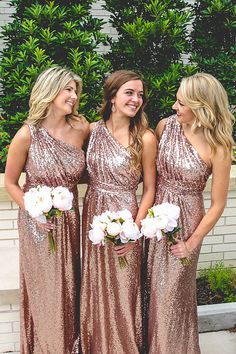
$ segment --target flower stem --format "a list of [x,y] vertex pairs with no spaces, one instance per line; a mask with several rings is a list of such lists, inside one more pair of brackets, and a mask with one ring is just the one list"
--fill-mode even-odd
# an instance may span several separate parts
[[186,257],[180,259],[181,263],[183,266],[188,266],[192,264],[190,263],[192,263],[190,259]]
[[121,256],[123,257],[118,257],[119,263],[121,269],[126,268],[128,266],[128,262],[125,256]]
[[49,243],[51,254],[55,254],[56,250],[56,245],[53,235],[52,231],[49,231],[48,233],[48,237]]

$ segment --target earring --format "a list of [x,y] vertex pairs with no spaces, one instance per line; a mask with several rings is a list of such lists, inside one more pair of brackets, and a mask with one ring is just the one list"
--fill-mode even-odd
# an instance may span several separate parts
[[111,108],[111,110],[114,114],[116,110],[115,103],[112,103]]
[[201,127],[201,123],[199,121],[197,124],[197,127],[201,128],[199,127]]

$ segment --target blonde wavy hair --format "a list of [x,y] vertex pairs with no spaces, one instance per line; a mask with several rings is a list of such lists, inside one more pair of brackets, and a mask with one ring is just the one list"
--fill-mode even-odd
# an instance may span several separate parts
[[144,83],[142,78],[139,74],[132,71],[126,70],[117,70],[108,76],[106,80],[104,85],[103,96],[103,102],[99,112],[105,122],[109,119],[112,112],[112,105],[111,101],[114,97],[121,86],[127,82],[133,80],[138,80],[142,81],[143,85],[143,101],[142,105],[136,115],[130,121],[130,125],[129,130],[132,143],[129,147],[129,149],[132,159],[131,165],[131,169],[139,171],[142,169],[142,161],[143,144],[142,137],[144,133],[148,128],[148,122],[146,113],[144,112],[144,108],[147,102],[147,90]]
[[51,103],[57,96],[66,86],[69,82],[73,80],[76,84],[76,88],[77,98],[71,114],[66,116],[66,119],[74,119],[74,117],[78,115],[77,109],[78,109],[80,97],[82,90],[82,81],[80,77],[69,70],[65,68],[58,66],[54,66],[42,72],[38,77],[34,85],[30,96],[29,105],[30,108],[28,117],[25,123],[32,125],[40,125],[47,116],[49,111],[49,107]]
[[215,153],[218,145],[220,145],[224,147],[226,151],[232,151],[232,146],[235,144],[232,136],[233,124],[235,119],[229,108],[228,96],[222,84],[212,75],[205,73],[198,73],[189,77],[183,78],[180,85],[181,92],[186,105],[191,109],[195,117],[195,121],[192,127],[194,133],[199,127],[203,127],[204,134],[207,141],[211,148],[213,153]]

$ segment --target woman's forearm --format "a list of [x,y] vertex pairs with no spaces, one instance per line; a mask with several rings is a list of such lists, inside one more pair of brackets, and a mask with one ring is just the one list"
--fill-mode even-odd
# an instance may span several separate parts
[[221,206],[216,206],[210,207],[206,214],[205,215],[202,219],[198,226],[191,236],[186,242],[189,251],[192,251],[201,244],[205,236],[210,232],[217,222],[222,214],[222,213],[224,209],[224,205],[219,205]]

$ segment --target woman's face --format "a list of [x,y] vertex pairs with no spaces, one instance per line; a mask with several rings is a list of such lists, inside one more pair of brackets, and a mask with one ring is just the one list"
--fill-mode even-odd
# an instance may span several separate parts
[[76,82],[72,80],[66,85],[64,89],[62,89],[53,101],[50,108],[58,110],[64,115],[71,114],[72,112],[73,107],[75,104],[77,99],[76,86]]
[[117,92],[115,96],[111,101],[115,106],[115,110],[113,114],[117,115],[116,114],[128,117],[133,117],[136,115],[143,103],[143,84],[141,80],[130,80],[121,86]]
[[176,111],[177,117],[177,121],[178,119],[179,123],[188,124],[192,125],[194,123],[195,119],[195,117],[191,109],[186,105],[181,92],[181,91],[180,87],[177,92],[176,98],[177,98],[176,102],[174,103],[172,107]]

